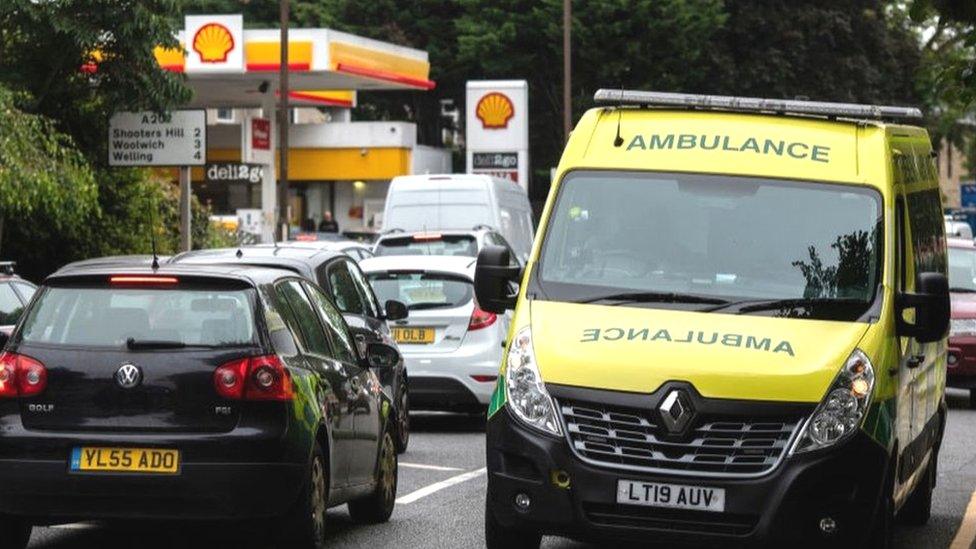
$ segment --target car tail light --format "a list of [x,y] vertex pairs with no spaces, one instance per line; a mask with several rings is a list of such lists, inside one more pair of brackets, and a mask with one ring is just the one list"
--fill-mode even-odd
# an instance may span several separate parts
[[471,375],[471,378],[480,383],[495,382],[499,376],[495,375]]
[[488,312],[481,309],[476,304],[475,307],[470,318],[468,329],[470,331],[476,330],[488,327],[495,323],[497,319],[497,315],[494,313]]
[[36,396],[45,390],[47,383],[47,369],[42,363],[30,357],[11,352],[3,352],[0,356],[0,398],[11,398]]
[[290,374],[277,354],[239,359],[223,364],[215,370],[213,380],[215,389],[221,397],[234,400],[273,400],[284,401],[293,399],[293,390]]
[[223,364],[215,371],[213,380],[216,391],[221,397],[229,399],[239,400],[243,398],[244,394],[245,381],[247,376],[250,359],[244,358]]

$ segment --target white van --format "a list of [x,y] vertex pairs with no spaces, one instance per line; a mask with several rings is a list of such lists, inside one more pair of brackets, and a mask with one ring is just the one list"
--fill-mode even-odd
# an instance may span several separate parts
[[489,226],[502,234],[521,260],[525,261],[531,249],[534,233],[530,207],[526,190],[512,181],[485,175],[469,174],[443,174],[400,176],[392,180],[388,191],[383,217],[384,231],[401,230],[408,232],[418,231],[460,229],[468,230],[481,226]]

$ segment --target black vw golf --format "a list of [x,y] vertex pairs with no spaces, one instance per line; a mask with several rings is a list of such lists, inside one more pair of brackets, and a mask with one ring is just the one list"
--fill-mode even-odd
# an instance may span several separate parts
[[377,379],[377,372],[399,362],[397,350],[379,343],[370,344],[362,357],[341,315],[317,285],[284,270],[235,266],[165,266],[159,269],[136,264],[67,268],[47,278],[0,356],[0,545],[24,548],[32,525],[91,519],[269,519],[266,524],[291,547],[318,547],[324,544],[326,508],[348,502],[352,518],[366,523],[386,521],[394,509],[398,464],[393,437],[394,406]]

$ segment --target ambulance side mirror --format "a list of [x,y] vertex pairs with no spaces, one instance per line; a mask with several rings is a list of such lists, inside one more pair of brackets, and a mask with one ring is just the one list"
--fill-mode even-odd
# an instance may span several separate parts
[[511,288],[520,282],[522,275],[522,267],[511,265],[510,251],[506,247],[490,245],[482,249],[478,256],[474,283],[476,298],[479,306],[482,310],[502,315],[506,310],[515,308],[518,293],[511,293]]
[[950,301],[948,281],[944,274],[933,272],[919,273],[916,282],[916,293],[901,293],[896,296],[896,314],[897,332],[899,336],[911,337],[922,343],[937,341],[947,335],[950,319]]

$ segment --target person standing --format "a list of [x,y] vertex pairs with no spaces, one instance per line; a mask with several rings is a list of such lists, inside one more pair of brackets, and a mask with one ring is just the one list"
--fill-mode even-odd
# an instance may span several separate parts
[[337,222],[333,218],[332,212],[328,210],[323,212],[323,216],[322,220],[319,224],[318,228],[319,232],[338,233],[339,229]]

